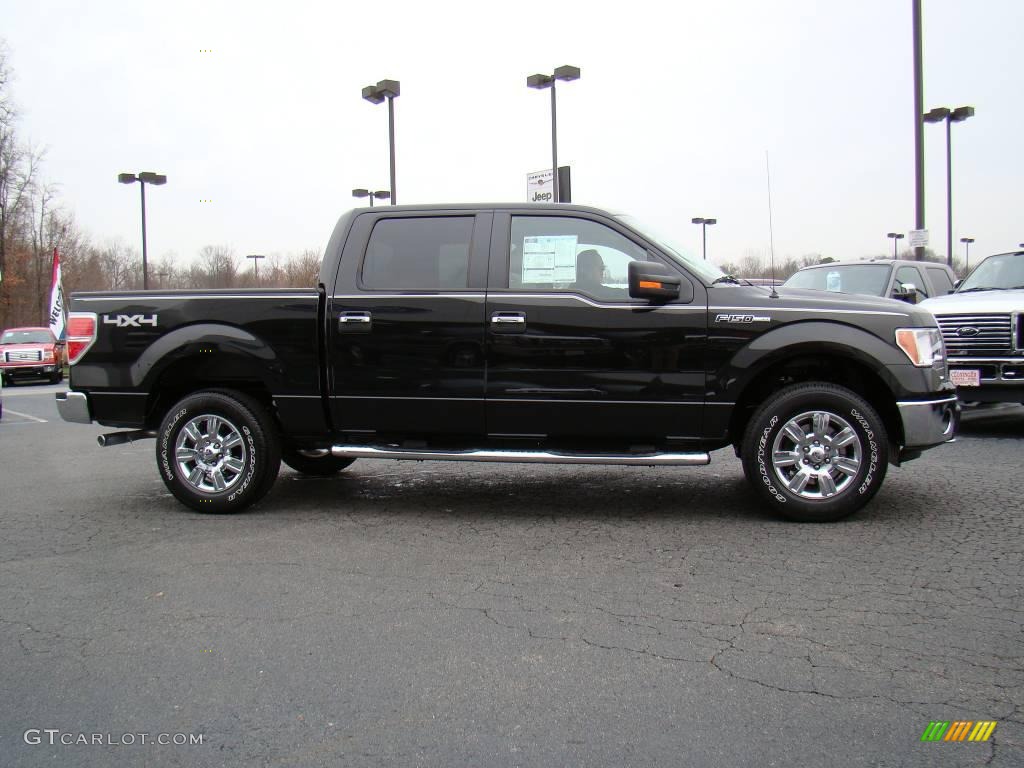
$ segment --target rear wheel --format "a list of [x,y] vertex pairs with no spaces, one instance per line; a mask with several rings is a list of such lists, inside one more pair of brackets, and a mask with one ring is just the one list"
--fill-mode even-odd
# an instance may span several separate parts
[[885,477],[888,459],[888,439],[884,425],[875,411],[865,400],[846,388],[826,383],[795,384],[777,392],[756,411],[747,427],[742,446],[742,458],[745,475],[757,492],[778,514],[793,520],[805,522],[829,522],[841,519],[859,510],[874,496]]
[[317,457],[306,456],[291,448],[286,448],[282,453],[282,461],[295,471],[305,475],[325,477],[334,475],[349,467],[356,459],[336,457],[329,454]]
[[270,417],[258,402],[240,393],[228,391],[207,391],[193,394],[179,401],[166,415],[160,427],[156,448],[157,463],[164,483],[178,500],[199,511],[218,513],[238,512],[262,498],[273,484],[280,467],[280,450]]

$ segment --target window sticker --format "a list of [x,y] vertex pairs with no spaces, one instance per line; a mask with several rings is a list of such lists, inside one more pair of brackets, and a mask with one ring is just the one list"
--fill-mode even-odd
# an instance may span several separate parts
[[556,235],[552,236],[527,236],[523,238],[522,285],[539,284],[571,283],[576,280],[576,254],[578,237],[574,235]]
[[841,277],[840,271],[831,271],[827,273],[826,280],[826,290],[833,292],[842,292]]

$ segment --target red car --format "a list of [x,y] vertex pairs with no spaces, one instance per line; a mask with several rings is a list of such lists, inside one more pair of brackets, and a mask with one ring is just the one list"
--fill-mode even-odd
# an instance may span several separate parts
[[56,340],[48,327],[24,327],[5,330],[0,338],[0,371],[5,385],[17,380],[32,378],[46,378],[52,383],[58,383],[63,377],[64,345]]

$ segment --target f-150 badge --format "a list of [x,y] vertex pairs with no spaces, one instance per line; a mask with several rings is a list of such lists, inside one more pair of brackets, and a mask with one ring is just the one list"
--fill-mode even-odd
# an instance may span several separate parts
[[148,316],[139,314],[137,315],[122,315],[113,316],[109,315],[103,315],[103,323],[115,325],[120,328],[127,327],[140,327],[143,325],[149,325],[156,328],[158,321],[158,315],[154,314]]
[[732,323],[748,324],[758,322],[770,322],[772,318],[764,316],[757,316],[750,314],[717,314],[714,322],[719,323],[725,322]]

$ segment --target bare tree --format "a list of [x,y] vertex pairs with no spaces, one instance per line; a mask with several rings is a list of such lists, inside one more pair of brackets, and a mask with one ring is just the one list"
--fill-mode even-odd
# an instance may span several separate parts
[[287,287],[312,287],[317,284],[321,262],[321,256],[318,250],[306,249],[299,254],[291,256],[284,265],[285,278]]
[[200,250],[200,259],[205,271],[204,287],[212,288],[230,288],[236,286],[238,273],[238,265],[233,251],[229,247],[207,245]]

